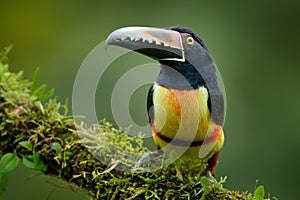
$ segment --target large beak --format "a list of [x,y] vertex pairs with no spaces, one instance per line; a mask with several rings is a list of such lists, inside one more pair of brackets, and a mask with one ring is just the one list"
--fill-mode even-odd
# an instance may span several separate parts
[[182,42],[182,38],[179,32],[175,31],[156,28],[146,27],[124,27],[126,28],[121,28],[114,31],[109,35],[106,41],[106,46],[110,45],[114,45],[129,49],[143,54],[158,60],[174,60],[184,62],[185,60],[184,50]]

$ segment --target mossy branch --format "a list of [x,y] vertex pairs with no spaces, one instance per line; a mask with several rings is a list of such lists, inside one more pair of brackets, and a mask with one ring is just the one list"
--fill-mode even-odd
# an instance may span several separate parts
[[[36,73],[33,81],[23,80],[23,72],[13,73],[9,71],[7,55],[9,48],[5,48],[0,54],[0,158],[0,195],[5,189],[7,174],[16,168],[20,159],[28,167],[42,172],[47,175],[58,177],[79,187],[87,190],[90,199],[204,199],[254,199],[252,194],[235,192],[223,188],[224,178],[211,184],[203,174],[206,164],[201,163],[197,166],[180,165],[180,171],[183,176],[178,177],[178,167],[176,163],[165,168],[150,172],[134,173],[124,170],[119,170],[134,166],[133,159],[122,158],[122,150],[140,155],[149,150],[143,146],[143,140],[139,137],[129,137],[126,131],[113,128],[111,124],[104,121],[90,128],[83,124],[76,128],[73,117],[67,115],[68,111],[67,103],[63,104],[55,98],[49,98],[54,91],[46,92],[44,85],[37,87],[38,72]],[[98,156],[105,155],[105,162],[101,162],[94,157],[96,151]],[[264,195],[260,188],[256,195],[255,199],[262,199]],[[82,134],[87,136],[82,139]],[[47,102],[41,103],[47,98]]]

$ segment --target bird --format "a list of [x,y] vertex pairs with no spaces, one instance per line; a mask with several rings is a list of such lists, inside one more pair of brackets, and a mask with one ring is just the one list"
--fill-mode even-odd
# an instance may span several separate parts
[[[207,47],[198,34],[194,32],[189,28],[181,26],[176,26],[163,28],[131,26],[117,29],[108,35],[106,42],[106,46],[111,45],[122,47],[140,53],[156,60],[160,63],[160,71],[157,78],[152,85],[149,90],[147,98],[147,109],[154,142],[157,148],[166,152],[174,150],[178,155],[180,160],[184,162],[198,162],[200,159],[207,158],[207,171],[214,175],[219,154],[224,142],[223,124],[225,119],[225,107],[224,92],[221,86],[217,72],[217,68]],[[201,156],[201,148],[205,153]]]

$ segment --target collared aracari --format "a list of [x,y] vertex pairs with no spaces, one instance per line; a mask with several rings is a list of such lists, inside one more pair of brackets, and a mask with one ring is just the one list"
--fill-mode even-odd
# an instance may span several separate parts
[[219,152],[223,145],[224,139],[224,135],[222,127],[224,120],[224,100],[222,91],[219,85],[215,65],[206,46],[200,37],[190,29],[183,27],[177,26],[163,29],[146,27],[128,27],[117,29],[109,35],[106,41],[106,45],[114,45],[126,48],[141,53],[157,60],[160,64],[161,69],[156,81],[151,87],[148,94],[147,105],[154,141],[158,149],[173,149],[180,155],[180,159],[184,161],[196,161],[200,159],[200,149],[209,146],[209,150],[205,156],[208,160],[208,170],[214,174]]

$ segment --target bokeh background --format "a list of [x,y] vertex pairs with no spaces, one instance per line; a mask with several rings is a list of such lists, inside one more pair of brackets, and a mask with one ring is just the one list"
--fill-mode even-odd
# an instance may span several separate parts
[[[210,1],[129,1],[26,1],[0,0],[0,47],[13,44],[14,48],[9,56],[12,71],[25,70],[25,78],[31,78],[36,67],[40,67],[40,82],[56,89],[56,94],[63,103],[67,97],[71,101],[73,82],[80,65],[89,52],[98,44],[104,40],[110,32],[119,27],[134,25],[162,27],[180,25],[191,27],[201,35],[215,60],[223,77],[227,93],[227,115],[225,127],[226,140],[224,148],[221,154],[217,170],[217,176],[228,176],[226,187],[230,189],[253,191],[257,181],[265,186],[266,191],[281,199],[297,199],[300,176],[300,159],[299,155],[300,135],[299,121],[300,101],[300,25],[300,1],[296,0]],[[50,178],[20,166],[17,171],[10,174],[7,191],[0,199],[8,200],[13,199],[56,199],[87,199],[85,191],[78,191],[72,186],[56,179]],[[107,78],[100,81],[96,99],[99,118],[106,117],[109,121],[113,121],[110,109],[110,94],[118,78],[136,64],[150,62],[148,58],[132,53],[107,70]],[[129,105],[133,119],[142,124],[147,121],[145,103],[147,89],[145,85],[134,94]],[[142,79],[144,75],[136,77]]]

